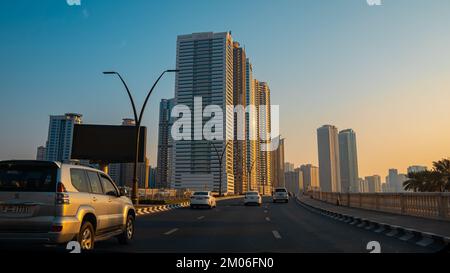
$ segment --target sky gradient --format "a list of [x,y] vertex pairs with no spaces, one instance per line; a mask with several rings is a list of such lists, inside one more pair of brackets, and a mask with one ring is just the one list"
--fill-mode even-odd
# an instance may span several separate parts
[[[340,130],[350,128],[356,130],[360,176],[378,174],[385,178],[388,168],[397,168],[403,173],[409,165],[430,165],[434,161],[450,155],[450,0],[384,0],[382,6],[368,6],[365,0],[292,0],[280,1],[258,0],[195,0],[147,1],[143,0],[123,1],[115,0],[103,1],[81,0],[81,6],[68,6],[65,0],[8,0],[2,2],[0,13],[0,159],[34,159],[37,147],[46,143],[49,115],[75,112],[83,114],[84,123],[107,124],[120,124],[122,118],[132,116],[130,105],[122,86],[117,79],[101,75],[104,70],[117,70],[125,77],[139,105],[155,79],[163,69],[175,68],[176,35],[208,31],[232,31],[233,38],[243,45],[253,64],[255,78],[270,83],[272,104],[280,104],[281,134],[286,138],[285,159],[297,165],[304,163],[318,164],[316,129],[324,124],[335,124]],[[169,74],[161,81],[151,98],[142,123],[149,128],[147,153],[153,166],[156,162],[156,146],[159,100],[174,96],[174,76]]]

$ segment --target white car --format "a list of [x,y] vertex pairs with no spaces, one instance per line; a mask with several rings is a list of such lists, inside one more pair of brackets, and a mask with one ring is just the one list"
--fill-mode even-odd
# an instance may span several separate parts
[[278,187],[280,188],[275,188],[273,192],[272,198],[274,203],[280,201],[287,203],[288,203],[289,199],[289,197],[287,189],[282,187]]
[[216,200],[215,198],[210,191],[198,191],[193,193],[190,199],[190,207],[193,208],[206,207],[211,209],[212,208],[216,207]]
[[245,193],[244,201],[244,205],[248,205],[253,204],[260,206],[261,206],[262,202],[262,199],[259,193],[255,191],[250,191]]

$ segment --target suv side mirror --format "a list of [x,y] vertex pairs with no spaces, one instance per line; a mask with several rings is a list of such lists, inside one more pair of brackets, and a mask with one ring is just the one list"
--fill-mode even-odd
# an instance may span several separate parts
[[128,196],[128,190],[126,188],[122,187],[120,187],[119,190],[119,196]]

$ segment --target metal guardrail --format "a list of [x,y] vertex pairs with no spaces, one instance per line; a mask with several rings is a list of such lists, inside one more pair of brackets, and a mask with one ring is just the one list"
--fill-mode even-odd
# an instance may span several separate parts
[[306,193],[313,198],[319,200],[332,204],[384,212],[435,219],[450,221],[450,193],[341,193],[329,192],[311,191]]

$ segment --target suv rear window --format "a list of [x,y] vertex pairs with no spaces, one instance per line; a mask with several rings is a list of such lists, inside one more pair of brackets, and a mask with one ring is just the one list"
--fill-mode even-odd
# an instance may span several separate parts
[[275,192],[283,192],[283,193],[287,192],[286,189],[275,189]]
[[193,195],[207,195],[210,193],[206,192],[194,192]]
[[76,169],[72,168],[73,169],[70,169],[71,182],[74,187],[80,192],[84,192],[86,193],[90,192],[89,184],[87,178],[86,173],[84,170],[80,169]]
[[0,165],[0,191],[5,192],[5,191],[20,192],[56,192],[56,168],[49,166],[15,165]]

